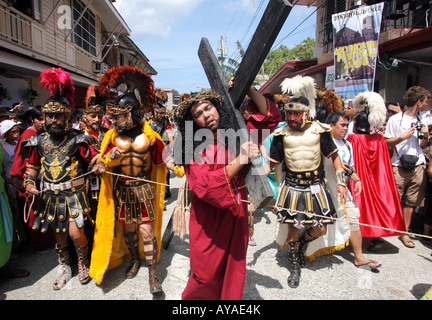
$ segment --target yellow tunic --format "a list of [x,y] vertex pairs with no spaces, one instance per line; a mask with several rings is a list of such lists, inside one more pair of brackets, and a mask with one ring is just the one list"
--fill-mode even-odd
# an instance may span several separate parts
[[[106,173],[102,175],[98,208],[97,213],[93,248],[91,258],[90,273],[90,277],[96,280],[97,284],[101,283],[106,270],[116,267],[123,263],[126,259],[130,259],[130,254],[124,239],[123,223],[115,223],[115,211],[113,193],[113,175]],[[156,196],[154,201],[155,215],[155,219],[153,223],[153,229],[158,245],[158,261],[160,255],[162,220],[164,204],[164,197],[166,173],[167,168],[164,163],[158,166],[152,163],[151,175],[150,179],[155,182]],[[108,147],[119,136],[115,129],[111,129],[106,133],[101,145],[101,159],[107,165],[108,169],[120,164],[122,157],[116,160],[112,160],[104,155]],[[150,126],[144,120],[143,125],[144,132],[149,139],[151,147],[157,139],[163,142],[160,136],[150,128]],[[139,237],[139,248],[140,256],[144,259],[143,238]]]

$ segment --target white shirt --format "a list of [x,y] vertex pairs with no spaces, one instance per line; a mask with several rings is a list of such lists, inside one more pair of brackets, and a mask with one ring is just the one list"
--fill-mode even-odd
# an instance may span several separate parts
[[[420,146],[420,141],[422,141],[418,139],[418,131],[416,131],[413,136],[401,142],[395,146],[395,151],[392,156],[391,161],[393,166],[400,166],[400,162],[399,157],[405,154],[414,155],[420,157],[415,165],[420,165],[426,163],[424,155],[422,150]],[[417,123],[419,119],[415,116],[410,116],[400,112],[390,117],[387,123],[384,138],[397,138],[401,136],[405,131],[410,129],[412,123]],[[424,121],[420,121],[426,125],[427,125]]]

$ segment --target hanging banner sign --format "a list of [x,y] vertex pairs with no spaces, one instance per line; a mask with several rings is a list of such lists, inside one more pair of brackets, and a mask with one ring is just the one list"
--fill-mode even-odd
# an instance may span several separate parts
[[332,15],[332,21],[334,33],[334,64],[335,70],[334,88],[335,92],[339,94],[344,101],[351,100],[359,93],[367,91],[373,91],[376,67],[376,61],[378,53],[378,45],[384,2],[369,6],[363,6],[349,11],[337,13]]

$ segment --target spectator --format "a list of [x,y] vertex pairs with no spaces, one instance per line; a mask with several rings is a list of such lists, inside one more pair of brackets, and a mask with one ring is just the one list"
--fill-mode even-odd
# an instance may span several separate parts
[[343,111],[349,118],[350,119],[348,129],[347,136],[345,137],[346,139],[349,135],[354,133],[353,127],[355,118],[357,114],[357,112],[353,107],[353,102],[351,101],[349,101],[345,106]]
[[[432,163],[431,159],[432,155],[432,145],[429,145],[427,157],[429,160],[427,167],[427,188],[426,192],[424,212],[423,223],[423,234],[427,236],[431,236],[430,231],[432,223]],[[431,238],[423,238],[423,237],[419,239],[425,244],[428,245],[432,244]]]
[[420,111],[419,109],[419,114],[422,122],[426,124],[428,126],[432,125],[432,115],[431,108],[432,98],[429,94],[427,102],[427,104],[423,106],[423,107]]
[[349,227],[342,221],[328,227],[327,234],[311,242],[308,247],[305,255],[308,256],[308,250],[314,252],[313,248],[320,246],[327,248],[326,252],[343,248],[345,243],[349,239],[354,255],[354,265],[358,267],[363,266],[368,266],[372,271],[381,266],[381,263],[367,258],[363,255],[362,248],[363,236],[359,224],[360,211],[354,198],[360,195],[362,191],[363,182],[354,169],[354,162],[353,149],[350,143],[344,139],[348,129],[349,118],[345,113],[339,112],[333,112],[328,116],[326,122],[331,126],[333,139],[336,145],[347,175],[353,182],[355,194],[347,190],[347,198],[345,206],[338,200],[334,192],[336,183],[336,173],[330,160],[325,158],[324,162],[324,166],[328,182],[327,187],[329,191],[336,209],[337,214],[339,218],[347,215],[349,219]]
[[3,221],[0,225],[0,277],[13,277],[15,278],[28,276],[29,272],[25,270],[15,269],[10,266],[9,262],[11,253],[13,237],[13,219],[9,204],[7,200],[7,195],[5,189],[5,185],[4,180],[2,176],[3,167],[1,164],[3,160],[3,149],[0,143],[0,209],[0,221]]
[[5,187],[8,197],[14,220],[13,222],[14,228],[14,239],[13,248],[18,250],[22,243],[26,242],[26,235],[19,215],[17,197],[17,191],[13,184],[13,181],[10,174],[12,165],[14,158],[14,152],[17,141],[20,135],[19,122],[18,123],[12,120],[5,120],[0,125],[0,136],[2,140],[2,146],[4,151],[3,166],[3,176],[5,180]]
[[[35,196],[33,203],[33,207],[32,208],[24,192],[23,182],[25,173],[27,168],[26,165],[28,161],[24,160],[19,154],[21,149],[21,142],[30,137],[40,134],[44,131],[44,117],[40,105],[29,109],[29,118],[32,125],[22,133],[17,143],[15,150],[15,155],[11,170],[11,175],[14,184],[18,192],[18,208],[20,216],[25,217],[27,236],[30,247],[38,252],[42,252],[46,251],[47,247],[54,243],[54,232],[51,227],[45,234],[32,229],[35,218],[33,211],[33,208],[37,208],[39,203],[39,196]],[[27,201],[27,212],[23,212]]]
[[[403,98],[407,108],[404,111],[389,118],[384,136],[385,136],[388,146],[396,148],[391,160],[402,207],[406,230],[409,229],[413,213],[416,206],[423,206],[425,197],[426,187],[427,181],[425,172],[426,168],[426,160],[422,150],[426,146],[429,136],[428,126],[419,119],[418,112],[425,109],[429,103],[428,99],[430,95],[429,91],[420,86],[413,86],[408,89]],[[415,244],[408,234],[398,237],[407,248],[414,248]]]
[[0,106],[0,123],[5,120],[9,120],[11,115],[13,114],[8,110],[9,109],[3,106]]

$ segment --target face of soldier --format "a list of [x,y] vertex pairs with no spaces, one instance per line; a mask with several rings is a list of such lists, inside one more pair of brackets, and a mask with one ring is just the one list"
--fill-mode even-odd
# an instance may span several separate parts
[[102,125],[103,118],[103,114],[101,113],[88,113],[83,116],[83,119],[87,127],[91,128],[94,131],[99,131]]
[[292,129],[296,130],[300,130],[304,127],[305,123],[305,117],[307,117],[307,112],[299,111],[286,110],[286,120],[288,124]]
[[165,108],[161,108],[157,109],[157,107],[154,112],[154,114],[153,119],[157,122],[163,121],[162,120],[166,113],[166,109]]
[[66,132],[67,124],[66,114],[62,113],[46,113],[45,116],[45,126],[46,130],[50,135],[55,136],[61,136]]
[[131,114],[132,113],[128,112],[127,113],[115,114],[112,115],[112,118],[113,124],[117,132],[117,133],[121,134],[125,132],[131,128],[133,123]]

